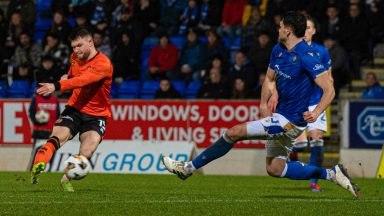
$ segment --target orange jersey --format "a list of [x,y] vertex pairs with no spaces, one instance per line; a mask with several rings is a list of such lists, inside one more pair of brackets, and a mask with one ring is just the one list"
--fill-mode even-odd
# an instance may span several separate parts
[[73,90],[72,94],[68,102],[69,105],[77,109],[81,112],[90,115],[96,116],[111,117],[110,100],[110,92],[112,80],[113,67],[108,57],[99,51],[95,57],[87,61],[78,60],[74,52],[71,56],[71,65],[68,74],[69,79],[59,81],[60,85],[60,91]]

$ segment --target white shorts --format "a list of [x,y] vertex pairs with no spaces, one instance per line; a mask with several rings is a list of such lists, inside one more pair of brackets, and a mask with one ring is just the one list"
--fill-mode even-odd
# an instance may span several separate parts
[[300,127],[295,125],[291,123],[282,115],[277,113],[273,113],[273,116],[260,119],[260,120],[249,122],[247,124],[247,134],[249,139],[262,139],[267,140],[266,147],[267,153],[267,157],[287,159],[289,155],[292,150],[293,142],[307,127]]
[[[325,110],[324,112],[320,114],[320,115],[316,120],[316,121],[312,123],[308,123],[308,131],[316,130],[320,130],[326,132],[327,130],[327,122]],[[313,111],[316,107],[318,105],[313,105],[308,107],[309,111]]]

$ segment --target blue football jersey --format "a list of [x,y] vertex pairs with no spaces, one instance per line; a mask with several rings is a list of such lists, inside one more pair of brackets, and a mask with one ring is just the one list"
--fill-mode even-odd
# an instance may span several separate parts
[[[316,54],[320,59],[320,60],[326,69],[327,70],[329,70],[331,66],[331,61],[329,53],[327,48],[319,44],[312,42],[309,46],[316,50]],[[319,86],[315,85],[310,101],[309,105],[312,106],[312,105],[316,105],[319,103],[323,93],[322,89]]]
[[307,124],[303,117],[303,112],[308,111],[309,101],[315,85],[316,85],[314,81],[320,74],[326,71],[326,69],[316,54],[316,50],[310,47],[305,41],[300,41],[293,49],[289,51],[281,44],[277,44],[273,49],[271,54],[269,67],[275,71],[276,75],[276,85],[279,96],[277,108],[275,112],[280,114],[287,118],[292,123],[298,126],[306,126]]

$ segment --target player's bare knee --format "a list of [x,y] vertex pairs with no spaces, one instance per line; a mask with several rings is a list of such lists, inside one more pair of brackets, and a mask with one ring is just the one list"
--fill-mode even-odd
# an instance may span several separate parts
[[229,129],[225,132],[226,136],[234,142],[236,142],[240,140],[243,140],[245,136],[244,135],[244,129],[243,125],[237,125]]
[[269,175],[273,177],[280,177],[283,170],[277,166],[275,165],[270,164],[272,165],[267,165],[266,170],[268,174]]

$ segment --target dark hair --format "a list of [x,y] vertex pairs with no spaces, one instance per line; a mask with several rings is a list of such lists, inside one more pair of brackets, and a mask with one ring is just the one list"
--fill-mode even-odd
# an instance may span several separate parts
[[79,27],[78,27],[74,29],[69,37],[70,42],[71,41],[75,40],[79,38],[83,38],[88,36],[91,37],[92,37],[92,33],[91,32],[87,27],[81,26]]
[[289,11],[283,15],[282,20],[284,25],[289,27],[292,28],[293,33],[295,36],[300,38],[304,36],[305,35],[306,25],[306,17],[299,12],[297,11]]
[[307,22],[308,21],[309,21],[313,23],[313,28],[314,26],[315,30],[318,30],[318,21],[317,23],[316,19],[309,15],[306,15]]

